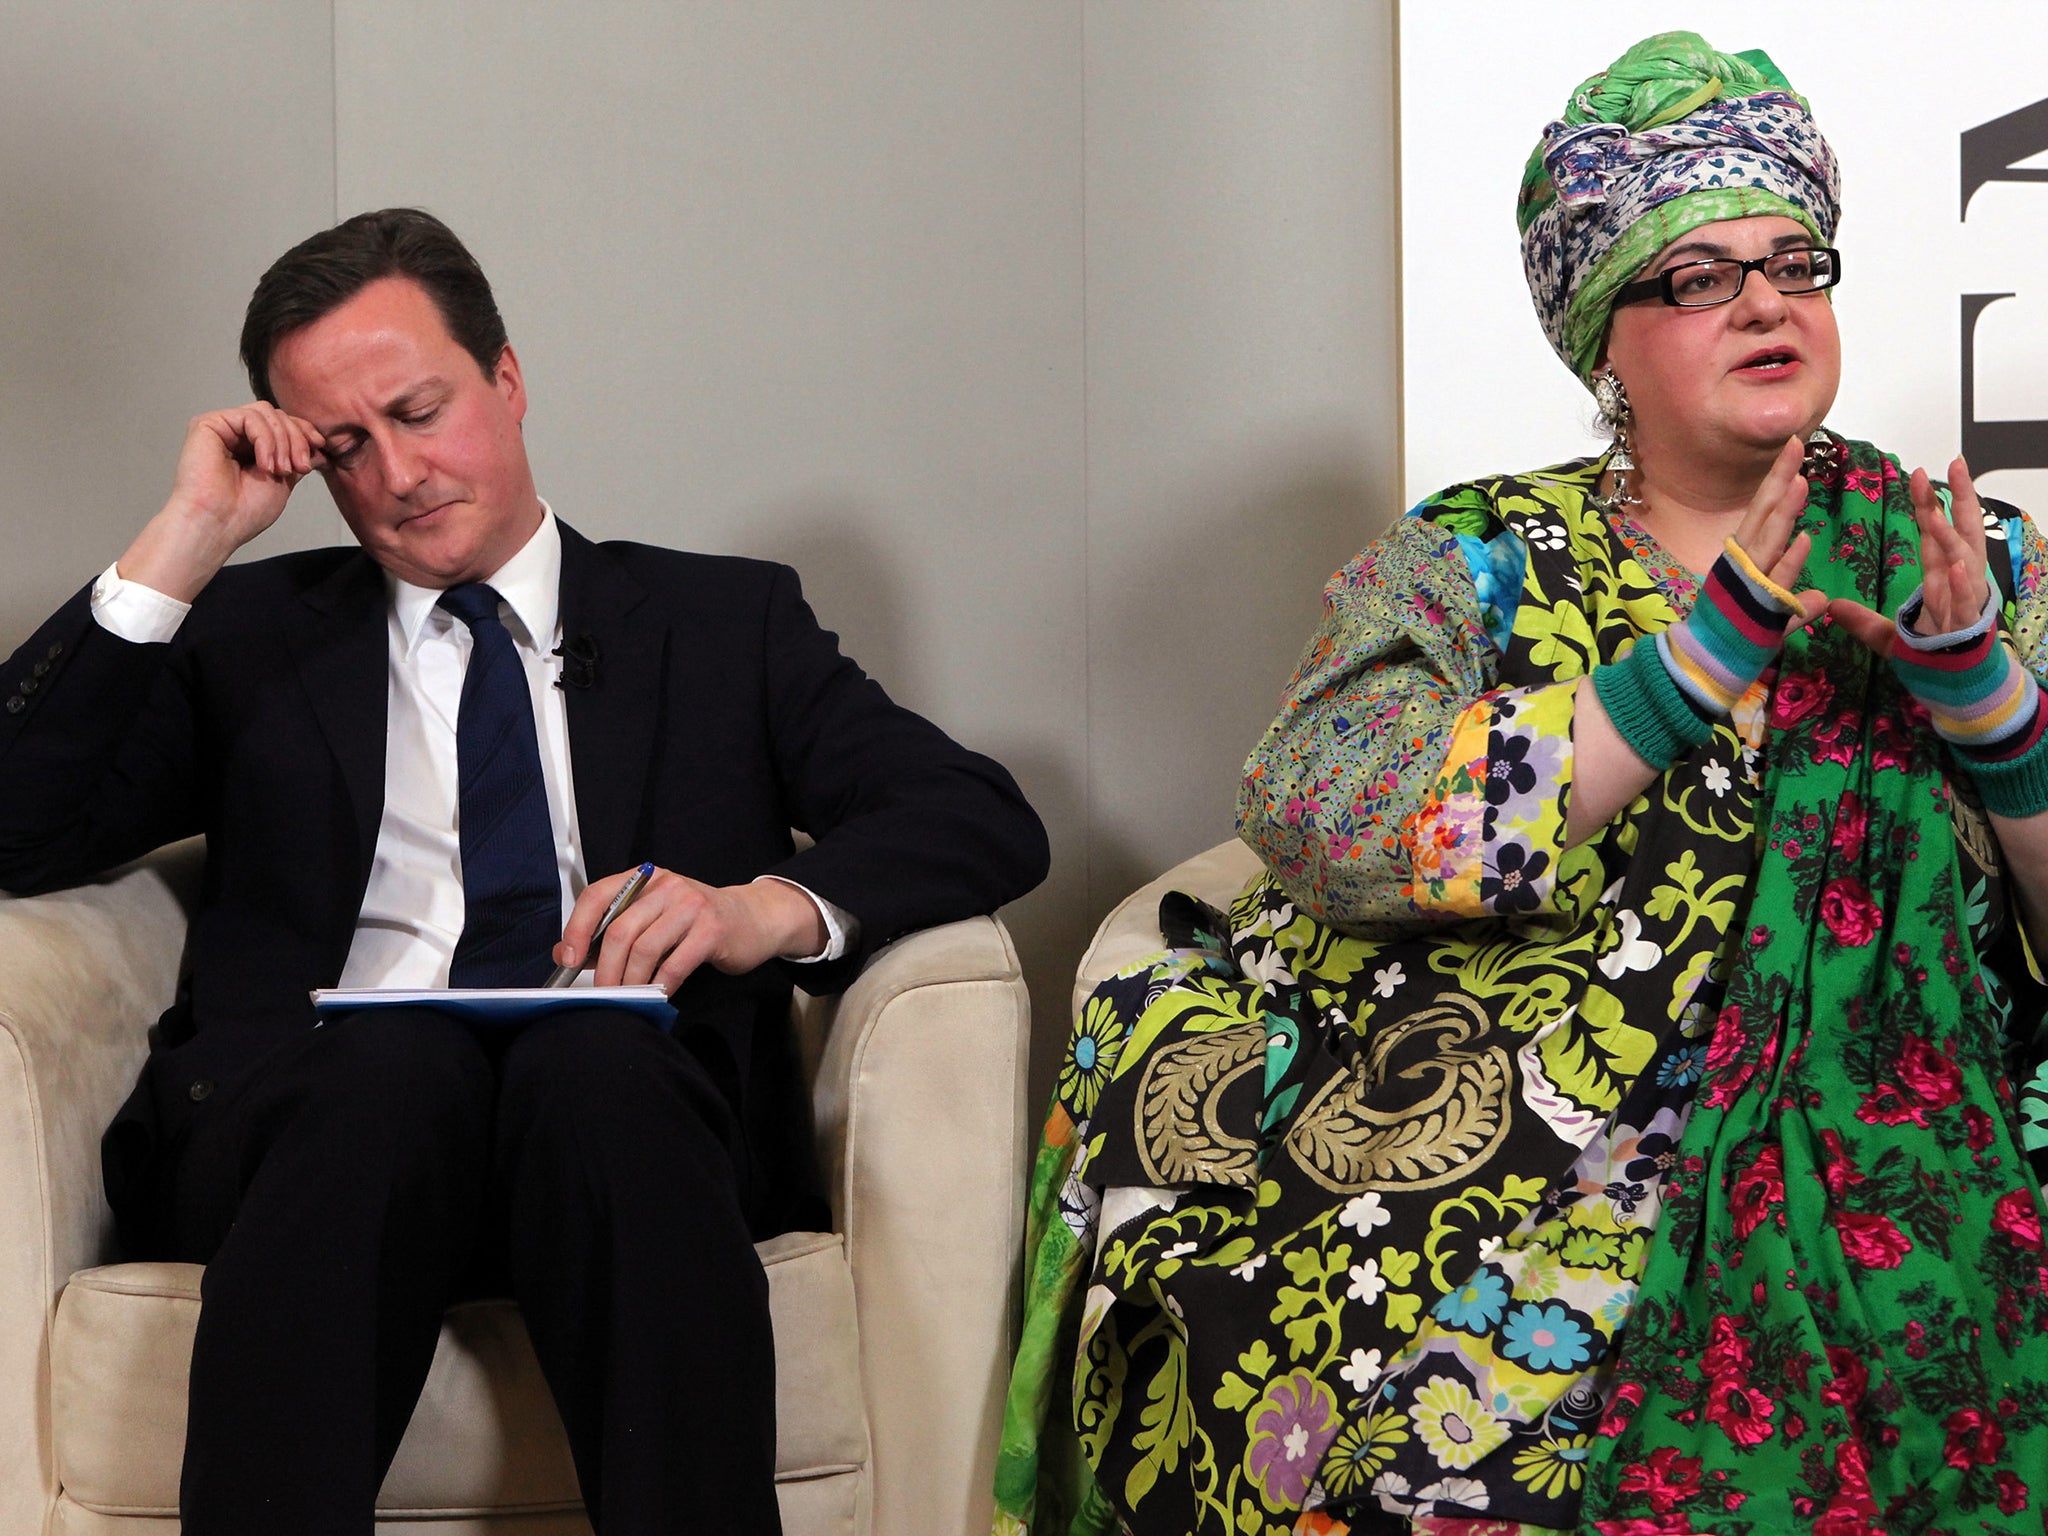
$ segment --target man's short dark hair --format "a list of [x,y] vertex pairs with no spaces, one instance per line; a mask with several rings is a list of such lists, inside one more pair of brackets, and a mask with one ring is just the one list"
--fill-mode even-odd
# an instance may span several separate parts
[[359,214],[296,245],[273,263],[260,279],[249,302],[239,347],[255,395],[275,405],[269,365],[275,346],[289,334],[332,313],[374,281],[399,276],[415,282],[430,296],[452,338],[473,357],[487,378],[494,377],[508,337],[489,284],[475,258],[443,222],[419,208],[390,208]]

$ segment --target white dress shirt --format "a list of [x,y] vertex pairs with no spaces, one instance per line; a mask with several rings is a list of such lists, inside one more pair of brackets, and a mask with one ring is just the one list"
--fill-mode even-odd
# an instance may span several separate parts
[[[389,572],[387,736],[384,802],[372,867],[340,986],[445,987],[465,918],[458,827],[457,717],[472,637],[466,625],[438,605],[440,591],[404,583]],[[487,580],[501,597],[500,614],[524,666],[533,709],[554,844],[564,920],[589,879],[582,863],[564,693],[555,684],[559,675],[561,538],[552,510],[544,502],[542,523],[526,544]],[[96,582],[91,601],[96,622],[121,638],[140,643],[167,641],[175,634],[191,606],[120,576],[112,565]],[[835,959],[845,953],[853,916],[794,882],[784,881],[810,898],[824,920],[828,944],[808,961]]]

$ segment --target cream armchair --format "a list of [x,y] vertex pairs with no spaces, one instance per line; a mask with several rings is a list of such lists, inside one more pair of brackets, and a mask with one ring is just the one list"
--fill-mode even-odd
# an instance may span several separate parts
[[[814,1078],[814,1106],[837,1232],[788,1234],[762,1245],[777,1339],[778,1487],[787,1532],[946,1536],[988,1528],[990,1480],[1012,1333],[1022,1216],[1028,1002],[1008,935],[986,917],[915,934],[879,953],[842,999],[799,999],[796,1027]],[[148,1027],[171,995],[201,851],[188,843],[81,890],[0,903],[0,1532],[8,1536],[172,1536],[200,1268],[162,1263],[106,1264],[110,1229],[99,1178],[98,1137],[137,1073]],[[485,1301],[452,1310],[423,1399],[379,1499],[380,1520],[415,1536],[563,1536],[586,1531],[563,1436],[514,1307]]]
[[1133,892],[1107,915],[1077,968],[1073,997],[1074,1017],[1078,1020],[1083,1003],[1099,984],[1117,971],[1160,952],[1163,942],[1158,920],[1160,899],[1169,891],[1179,890],[1225,910],[1262,867],[1257,855],[1235,838],[1193,856]]

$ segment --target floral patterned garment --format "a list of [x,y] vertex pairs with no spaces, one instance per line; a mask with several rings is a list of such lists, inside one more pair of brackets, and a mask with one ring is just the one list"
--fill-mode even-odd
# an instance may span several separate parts
[[[2011,1004],[1983,957],[1983,928],[2000,850],[1920,709],[1865,650],[1834,625],[1820,625],[1787,639],[1772,703],[1765,845],[1664,1214],[1589,1463],[1583,1521],[1599,1533],[1825,1533],[2040,1532],[2048,1499],[2048,1268],[2041,1190],[2025,1154],[2004,1045]],[[1855,454],[1846,463],[1840,505],[1860,521],[1805,573],[1817,586],[1891,612],[1918,582],[1915,519],[1896,463]],[[1818,494],[1800,525],[1825,538],[1834,522]]]
[[[1325,622],[1247,779],[1245,832],[1281,875],[1239,901],[1227,946],[1215,915],[1181,914],[1175,954],[1104,987],[1083,1012],[1034,1174],[1027,1316],[999,1463],[998,1530],[1115,1531],[1122,1504],[1135,1529],[1287,1530],[1300,1503],[1372,1493],[1432,1529],[1460,1528],[1460,1495],[1495,1513],[1472,1530],[1572,1521],[1614,1334],[1626,1316],[1707,1044],[1701,1032],[1729,899],[1683,847],[1718,843],[1744,865],[1761,723],[1759,689],[1677,796],[1675,777],[1589,849],[1563,854],[1572,676],[1690,606],[1692,583],[1638,528],[1600,518],[1586,498],[1597,464],[1461,488],[1427,503],[1333,580]],[[1504,1177],[1475,1213],[1469,1186],[1438,1202],[1422,1232],[1393,1187],[1332,1201],[1328,1181],[1293,1199],[1303,1094],[1376,1019],[1399,1023],[1411,966],[1513,970],[1517,928],[1524,959],[1573,928],[1593,1021],[1543,998],[1508,1023],[1536,1048],[1536,1083],[1560,1038],[1599,1069],[1526,1119],[1549,1120],[1555,1178]],[[1174,1189],[1158,1168],[1117,1171],[1119,1138],[1144,1142],[1144,1115],[1098,1108],[1116,1068],[1177,1054],[1195,1066],[1154,1098],[1207,1127],[1152,1147],[1209,1160]],[[1600,877],[1643,861],[1659,819],[1674,824],[1679,855],[1651,873],[1664,898]],[[1061,1431],[1064,1365],[1079,1356],[1080,1443]],[[1493,919],[1494,943],[1459,945],[1441,923],[1477,912]],[[2022,647],[2039,666],[2039,605],[2022,582]],[[1096,1477],[1119,1435],[1144,1445],[1119,1476]],[[2030,575],[2042,566],[2032,530],[2010,563]],[[1396,953],[1418,931],[1436,931],[1417,964]],[[1666,1021],[1648,1033],[1620,1025],[1619,992],[1637,1020]],[[1303,1517],[1303,1529],[1343,1530],[1333,1509]],[[1251,1323],[1236,1339],[1211,1322],[1235,1310]],[[1689,948],[1664,942],[1688,927],[1710,930]],[[1359,935],[1338,935],[1305,914],[1324,914]]]

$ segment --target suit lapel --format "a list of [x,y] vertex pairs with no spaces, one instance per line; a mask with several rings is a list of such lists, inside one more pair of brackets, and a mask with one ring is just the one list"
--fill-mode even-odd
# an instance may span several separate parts
[[361,887],[367,881],[382,813],[386,751],[388,669],[387,594],[380,569],[366,556],[357,556],[302,595],[302,603],[288,613],[286,637],[317,720],[340,769],[354,811],[358,839],[356,867],[348,872],[360,906]]
[[[586,876],[594,879],[626,869],[651,856],[643,814],[661,711],[667,630],[643,588],[616,559],[562,523],[561,623],[566,656],[563,676],[575,795]],[[595,658],[578,663],[578,649]]]

